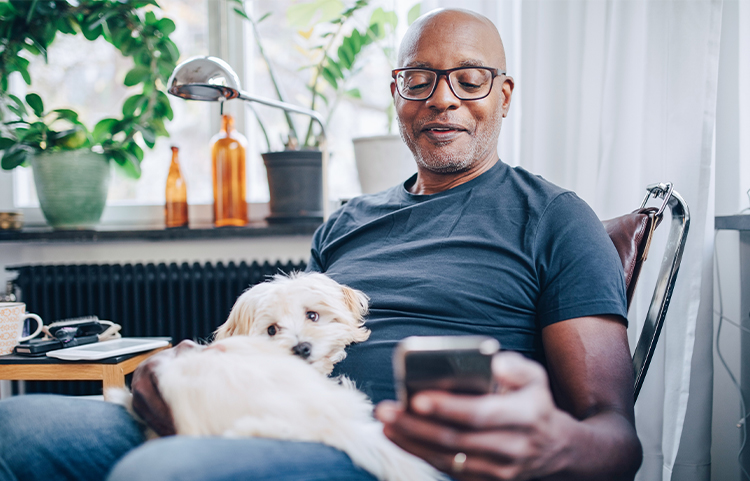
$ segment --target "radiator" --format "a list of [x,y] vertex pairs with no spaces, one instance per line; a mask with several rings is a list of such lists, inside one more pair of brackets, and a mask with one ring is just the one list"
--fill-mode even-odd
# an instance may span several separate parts
[[[253,263],[181,264],[67,265],[19,266],[6,268],[18,273],[14,282],[21,301],[26,303],[27,311],[39,314],[46,324],[61,319],[91,315],[122,325],[122,335],[128,337],[153,336],[170,336],[175,343],[184,339],[199,341],[208,340],[212,332],[225,321],[237,297],[250,286],[263,281],[271,275],[305,269],[305,262],[269,263]],[[74,395],[101,394],[101,383],[90,381],[27,381],[24,388],[26,393],[54,393]]]

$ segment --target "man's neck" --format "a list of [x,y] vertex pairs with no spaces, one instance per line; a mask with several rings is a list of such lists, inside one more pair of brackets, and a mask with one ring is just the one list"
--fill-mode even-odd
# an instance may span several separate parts
[[494,160],[476,163],[466,170],[461,172],[441,173],[432,172],[422,167],[418,166],[418,175],[413,185],[407,188],[411,194],[424,195],[429,195],[445,191],[453,188],[472,180],[492,168],[499,160],[496,154]]

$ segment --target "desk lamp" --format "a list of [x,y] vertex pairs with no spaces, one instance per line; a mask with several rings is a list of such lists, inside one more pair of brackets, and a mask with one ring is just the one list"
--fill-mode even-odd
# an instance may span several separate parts
[[328,218],[327,177],[328,149],[323,118],[318,112],[281,101],[254,96],[241,90],[238,76],[230,66],[220,58],[207,56],[197,56],[180,63],[173,72],[168,82],[168,93],[187,100],[211,101],[217,101],[221,102],[237,98],[241,100],[258,103],[290,112],[302,114],[310,117],[320,125],[320,147],[322,154],[323,207],[324,219]]

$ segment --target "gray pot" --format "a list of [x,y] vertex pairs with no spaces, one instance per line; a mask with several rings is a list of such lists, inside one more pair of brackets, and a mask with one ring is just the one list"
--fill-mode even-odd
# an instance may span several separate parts
[[31,156],[31,160],[37,193],[42,211],[49,225],[56,229],[92,229],[98,224],[106,204],[110,174],[109,161],[102,155],[83,149],[70,151],[45,152]]
[[321,151],[291,151],[270,152],[262,154],[268,177],[270,200],[269,204],[270,214],[267,218],[268,223],[313,222],[323,222],[323,196],[322,155]]

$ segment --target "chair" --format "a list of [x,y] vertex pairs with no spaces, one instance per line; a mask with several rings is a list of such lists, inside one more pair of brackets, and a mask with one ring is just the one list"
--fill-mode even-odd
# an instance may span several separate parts
[[[618,252],[625,271],[627,294],[627,303],[629,308],[643,263],[647,258],[654,231],[662,221],[665,209],[669,207],[672,218],[668,240],[651,302],[643,328],[639,337],[633,357],[635,379],[634,392],[634,400],[637,398],[657,344],[670,301],[684,249],[690,222],[688,206],[679,194],[673,188],[672,183],[661,183],[648,186],[646,195],[640,208],[629,214],[602,222]],[[650,198],[661,198],[663,201],[660,208],[645,207]]]

